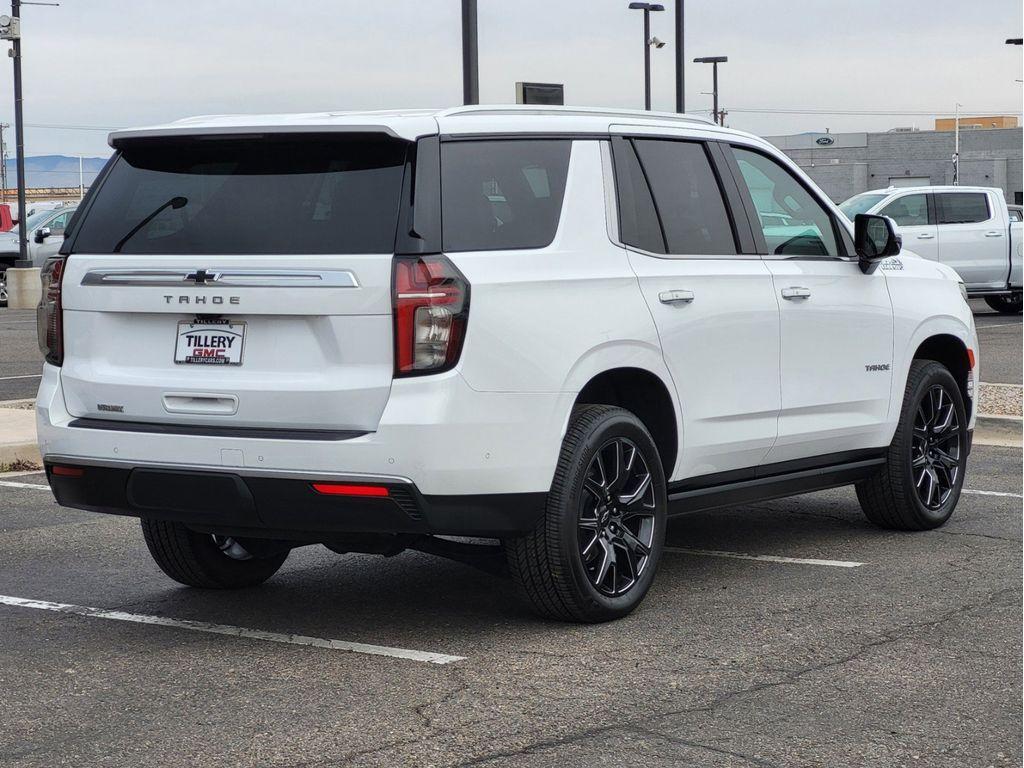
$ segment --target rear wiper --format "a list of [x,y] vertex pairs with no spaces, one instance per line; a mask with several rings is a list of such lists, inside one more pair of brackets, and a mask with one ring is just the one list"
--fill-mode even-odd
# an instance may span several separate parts
[[119,253],[125,244],[135,235],[155,218],[164,210],[169,207],[177,210],[182,208],[188,203],[188,199],[182,196],[176,196],[162,204],[130,230],[126,235],[119,240],[112,250],[113,253]]

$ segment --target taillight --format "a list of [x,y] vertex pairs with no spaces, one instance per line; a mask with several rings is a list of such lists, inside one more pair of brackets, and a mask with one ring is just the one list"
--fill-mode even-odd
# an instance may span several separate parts
[[440,372],[450,369],[457,363],[465,335],[469,305],[469,283],[446,257],[439,256],[395,257],[393,285],[395,348],[395,376],[406,376]]
[[46,362],[58,366],[62,365],[64,354],[63,325],[61,291],[67,257],[60,256],[47,259],[41,271],[42,293],[40,303],[37,309],[37,333],[40,350],[44,354]]

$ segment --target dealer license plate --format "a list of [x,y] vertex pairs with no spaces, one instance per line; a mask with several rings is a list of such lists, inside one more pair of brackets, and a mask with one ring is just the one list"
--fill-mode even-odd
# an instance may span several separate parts
[[180,364],[229,365],[240,365],[242,361],[245,335],[245,322],[225,321],[221,322],[211,321],[198,322],[180,321],[178,325],[174,362]]

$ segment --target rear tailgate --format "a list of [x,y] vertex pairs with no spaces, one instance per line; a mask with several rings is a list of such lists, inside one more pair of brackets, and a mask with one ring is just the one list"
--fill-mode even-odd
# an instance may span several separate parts
[[297,430],[375,430],[388,397],[393,376],[391,270],[407,143],[382,136],[315,137],[266,136],[214,140],[155,139],[123,147],[75,231],[63,280],[64,360],[61,377],[68,411],[75,416],[119,421]]

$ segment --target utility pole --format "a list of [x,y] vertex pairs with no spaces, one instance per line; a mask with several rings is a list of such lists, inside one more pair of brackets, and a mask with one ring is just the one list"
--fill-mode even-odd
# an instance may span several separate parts
[[6,203],[6,196],[8,183],[7,180],[7,167],[6,169],[7,153],[6,144],[3,132],[11,126],[6,123],[0,123],[0,202]]
[[955,148],[953,156],[953,186],[959,186],[959,170],[960,148],[960,103],[956,103],[955,108]]
[[19,232],[19,260],[27,260],[27,218],[24,147],[22,69],[20,20],[21,0],[12,0],[12,22],[10,28],[10,38],[12,42],[11,56],[13,60],[15,112],[16,167],[17,173],[19,218],[18,226]]
[[676,83],[676,113],[685,113],[685,80],[684,69],[685,59],[684,30],[685,26],[684,19],[684,0],[676,0],[675,7],[676,38],[675,57]]
[[462,0],[462,55],[463,77],[463,103],[467,105],[479,104],[479,76],[478,41],[477,0]]
[[80,188],[80,203],[84,198],[84,185],[83,162],[83,158],[80,154],[79,159],[79,166]]

